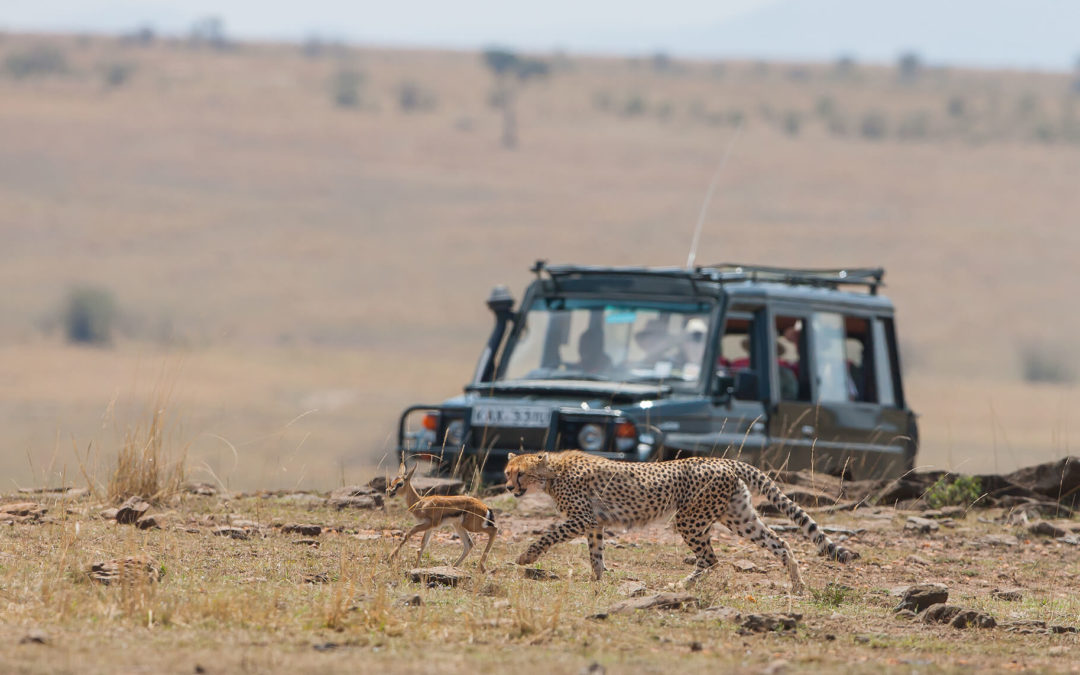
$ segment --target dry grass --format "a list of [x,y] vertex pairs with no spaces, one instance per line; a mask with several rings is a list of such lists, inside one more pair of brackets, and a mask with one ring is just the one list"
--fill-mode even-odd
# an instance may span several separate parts
[[[829,524],[869,528],[850,541],[864,556],[858,563],[844,567],[815,558],[810,544],[790,536],[812,591],[802,598],[786,595],[786,573],[768,553],[721,530],[714,541],[723,564],[693,592],[704,606],[728,606],[744,613],[792,611],[805,615],[800,629],[786,634],[738,634],[736,625],[692,610],[612,615],[604,620],[588,618],[624,598],[618,586],[635,579],[655,593],[686,574],[684,545],[664,526],[617,536],[618,546],[608,546],[608,574],[602,583],[590,582],[584,546],[580,541],[554,548],[540,563],[561,578],[547,582],[527,581],[511,561],[551,516],[545,508],[531,516],[516,516],[517,502],[501,499],[503,532],[493,550],[489,575],[478,574],[474,556],[464,566],[473,578],[460,588],[427,588],[406,581],[407,562],[384,562],[409,518],[402,504],[392,502],[387,512],[343,512],[276,498],[187,498],[171,512],[166,530],[142,531],[97,519],[98,506],[84,502],[53,506],[44,524],[0,528],[0,594],[6,617],[0,628],[0,662],[14,671],[105,673],[146,668],[189,673],[196,665],[214,671],[351,672],[359,659],[366,667],[402,673],[438,667],[441,672],[575,672],[595,661],[620,672],[716,671],[753,672],[780,658],[796,671],[883,669],[905,673],[915,664],[930,667],[1068,669],[1077,638],[949,628],[895,620],[891,587],[926,581],[947,583],[954,603],[987,611],[1002,621],[1033,619],[1080,625],[1080,605],[1069,589],[1080,575],[1073,548],[1041,538],[1009,550],[973,546],[978,536],[1012,530],[970,518],[954,529],[922,537],[903,532],[903,514],[884,521],[855,514],[821,519]],[[133,574],[106,588],[90,581],[83,572],[94,561],[136,555],[152,558],[165,574],[157,584]],[[276,527],[284,522],[317,522],[327,527],[317,548],[298,545]],[[239,518],[257,522],[253,537],[245,542],[210,535],[211,526]],[[446,564],[460,547],[445,529],[435,536],[425,564]],[[1023,602],[992,600],[989,590],[1002,585],[1026,588]],[[738,557],[755,562],[765,573],[734,573],[727,564]],[[49,645],[19,644],[34,629],[46,632]],[[402,602],[415,594],[422,598],[419,607]],[[324,575],[325,583],[305,583],[313,575]],[[999,512],[978,512],[989,519]]]
[[167,445],[169,431],[168,427],[166,401],[162,400],[159,405],[155,405],[148,421],[125,430],[123,443],[117,454],[115,470],[110,477],[107,488],[107,497],[111,502],[120,503],[131,497],[140,497],[154,503],[161,503],[179,494],[183,487],[186,476],[186,448],[171,450]]

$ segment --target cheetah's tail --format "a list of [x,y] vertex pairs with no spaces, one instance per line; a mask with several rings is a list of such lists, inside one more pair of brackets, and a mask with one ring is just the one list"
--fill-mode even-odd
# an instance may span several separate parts
[[736,474],[746,483],[764,496],[785,515],[801,528],[802,533],[818,547],[819,554],[840,562],[846,563],[859,557],[858,553],[836,544],[821,530],[817,524],[802,508],[783,493],[773,480],[757,468],[742,462],[735,462]]

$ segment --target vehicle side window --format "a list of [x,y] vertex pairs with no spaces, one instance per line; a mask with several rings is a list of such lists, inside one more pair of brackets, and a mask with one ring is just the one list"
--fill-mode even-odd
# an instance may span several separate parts
[[844,323],[842,315],[830,313],[815,313],[811,320],[811,330],[813,334],[814,356],[814,377],[816,400],[820,402],[839,402],[851,400],[854,386],[849,383],[845,345]]
[[776,332],[777,338],[776,355],[780,385],[780,399],[788,401],[810,401],[810,390],[807,369],[805,368],[806,338],[802,318],[790,316],[776,316]]
[[[728,315],[717,351],[717,371],[719,375],[735,376],[740,372],[752,371],[758,373],[759,383],[761,378],[759,360],[755,357],[753,345],[754,322],[753,315],[733,312]],[[736,397],[741,398],[740,394],[736,391]]]
[[892,374],[896,356],[892,353],[892,348],[886,336],[886,323],[881,319],[877,319],[873,322],[874,368],[875,376],[878,383],[878,401],[881,405],[895,407],[897,403],[895,387]]
[[873,338],[871,321],[865,318],[831,313],[815,313],[812,320],[812,329],[814,336],[814,371],[816,390],[816,400],[823,402],[878,402],[877,371],[874,364],[878,359],[873,347],[877,342]]

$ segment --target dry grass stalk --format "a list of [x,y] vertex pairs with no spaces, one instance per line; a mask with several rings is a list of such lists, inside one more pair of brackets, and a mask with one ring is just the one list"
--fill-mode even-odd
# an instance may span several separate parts
[[166,448],[167,428],[167,407],[159,399],[147,425],[139,424],[125,432],[123,443],[118,453],[116,468],[109,481],[107,495],[110,502],[120,503],[131,497],[140,497],[149,501],[159,503],[172,496],[180,493],[186,477],[186,446],[181,449],[173,462],[170,453]]

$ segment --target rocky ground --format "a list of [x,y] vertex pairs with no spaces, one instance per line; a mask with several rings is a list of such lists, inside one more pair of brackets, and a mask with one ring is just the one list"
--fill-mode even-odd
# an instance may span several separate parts
[[[797,551],[809,591],[792,596],[786,573],[769,554],[717,525],[713,541],[722,562],[702,583],[687,592],[670,589],[690,568],[687,549],[666,524],[608,533],[606,577],[591,582],[583,540],[562,545],[526,569],[512,563],[523,548],[557,517],[547,496],[531,494],[520,500],[494,491],[487,496],[501,529],[485,574],[476,567],[477,551],[459,568],[449,568],[461,547],[449,527],[435,534],[424,560],[415,565],[416,538],[394,562],[385,559],[411,521],[400,500],[383,500],[380,482],[321,494],[291,491],[226,495],[209,485],[194,485],[168,503],[152,504],[136,499],[110,507],[85,490],[29,491],[0,498],[0,672],[354,672],[360,662],[379,670],[461,672],[664,672],[726,669],[735,672],[990,670],[1080,670],[1080,523],[1070,508],[1070,465],[1057,466],[1059,498],[1040,493],[1038,472],[988,485],[970,504],[928,508],[942,477],[920,477],[871,485],[846,484],[827,477],[786,474],[785,490],[804,503],[833,539],[857,550],[863,557],[847,566],[820,559],[792,525],[771,514],[765,517]],[[452,493],[461,485],[431,478],[426,487]]]

